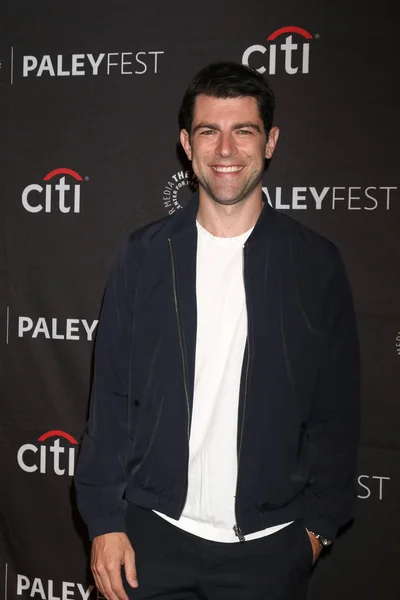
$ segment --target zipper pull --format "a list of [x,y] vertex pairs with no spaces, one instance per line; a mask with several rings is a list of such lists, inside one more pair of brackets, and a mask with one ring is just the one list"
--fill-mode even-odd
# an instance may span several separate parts
[[233,528],[234,531],[236,536],[238,537],[240,542],[245,542],[245,538],[240,528],[236,525],[234,525]]

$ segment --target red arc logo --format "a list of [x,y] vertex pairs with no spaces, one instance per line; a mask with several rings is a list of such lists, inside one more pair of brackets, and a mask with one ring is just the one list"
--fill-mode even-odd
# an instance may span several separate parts
[[307,31],[305,29],[295,26],[285,26],[275,31],[268,36],[267,41],[271,41],[275,39],[279,36],[286,33],[296,33],[300,35],[301,35],[307,39],[312,39],[313,36]]
[[75,178],[76,180],[81,181],[83,180],[82,176],[81,176],[75,171],[71,169],[67,168],[57,168],[59,169],[55,169],[46,175],[42,180],[47,181],[58,175],[63,175],[61,174],[69,175]]
[[73,436],[63,431],[59,430],[50,430],[50,431],[43,433],[38,439],[38,441],[42,442],[46,440],[51,437],[62,437],[66,439],[71,443],[76,445],[78,443]]

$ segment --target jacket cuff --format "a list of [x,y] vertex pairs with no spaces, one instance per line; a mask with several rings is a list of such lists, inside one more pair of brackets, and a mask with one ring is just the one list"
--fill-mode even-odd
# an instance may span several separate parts
[[113,517],[98,519],[94,521],[87,525],[88,528],[89,538],[92,541],[94,537],[105,534],[110,533],[114,533],[119,532],[126,533],[126,528],[125,519],[123,515]]
[[305,527],[311,532],[322,535],[333,542],[336,539],[338,528],[335,524],[330,521],[320,517],[316,516],[306,516],[304,520]]

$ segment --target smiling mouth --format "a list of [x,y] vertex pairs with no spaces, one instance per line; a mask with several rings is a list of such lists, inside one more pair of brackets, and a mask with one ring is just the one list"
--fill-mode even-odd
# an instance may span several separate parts
[[222,173],[231,173],[241,171],[243,168],[243,166],[225,166],[227,167],[219,166],[213,166],[212,169],[217,172]]

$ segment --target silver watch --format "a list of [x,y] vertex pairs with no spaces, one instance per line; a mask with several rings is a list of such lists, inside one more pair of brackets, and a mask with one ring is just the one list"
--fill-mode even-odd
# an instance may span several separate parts
[[324,537],[320,534],[315,533],[311,531],[309,532],[317,539],[323,549],[331,545],[332,543],[332,541],[327,538]]

